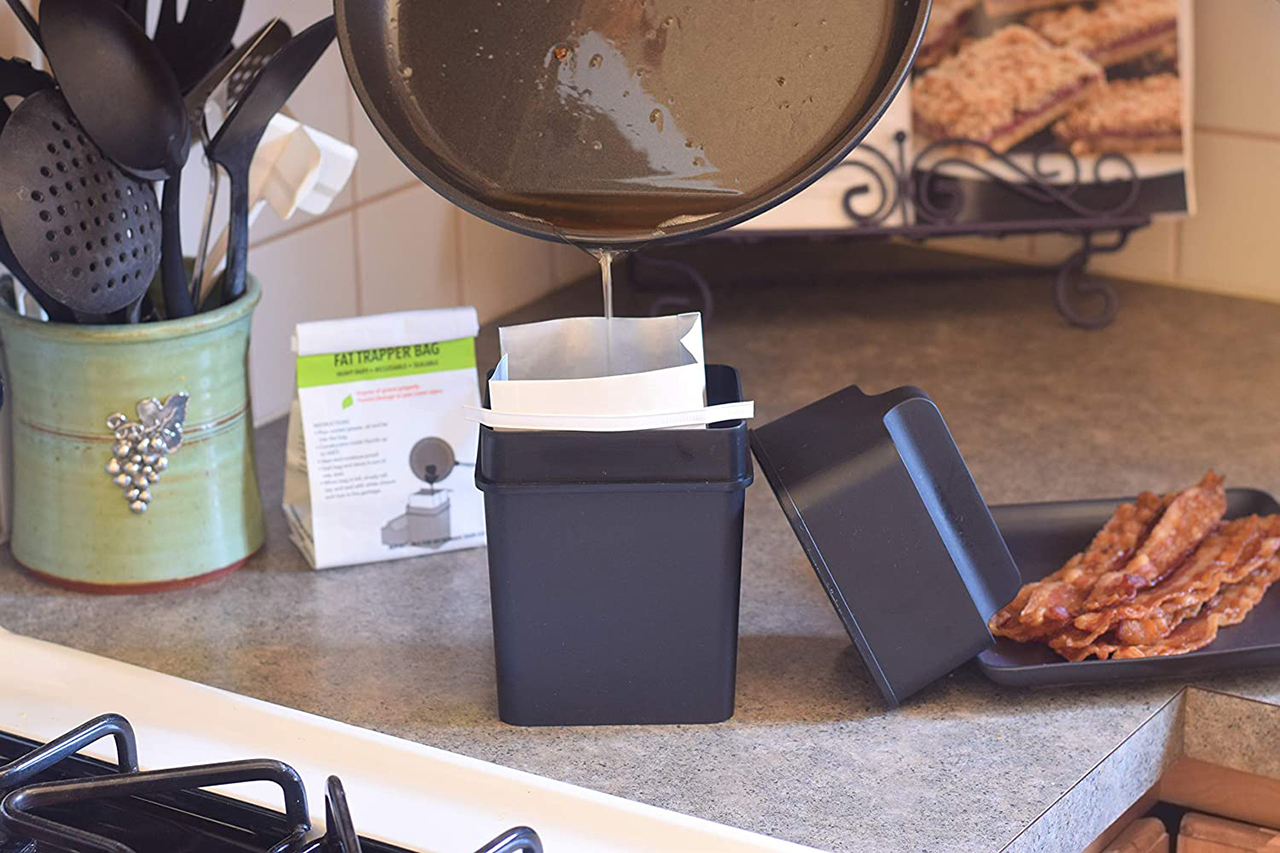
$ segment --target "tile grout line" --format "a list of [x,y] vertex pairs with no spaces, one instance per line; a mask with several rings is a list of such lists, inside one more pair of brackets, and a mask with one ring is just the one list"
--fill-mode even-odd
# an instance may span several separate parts
[[1196,124],[1192,127],[1196,132],[1213,134],[1230,138],[1244,139],[1261,142],[1280,143],[1280,134],[1255,131],[1241,130],[1208,125]]
[[450,205],[454,228],[454,246],[457,270],[455,284],[455,291],[456,305],[460,307],[466,304],[466,292],[464,276],[464,246],[462,212],[456,206]]
[[371,205],[412,189],[416,187],[417,183],[410,183],[405,185],[393,188],[358,202],[354,201],[350,204],[337,209],[332,209],[321,215],[312,218],[297,227],[271,235],[251,244],[251,248],[270,244],[345,214],[352,213],[359,207]]
[[360,227],[360,205],[355,205],[352,210],[351,223],[351,229],[354,289],[356,316],[364,315],[363,268],[361,254]]
[[1170,260],[1172,271],[1172,280],[1177,281],[1183,280],[1182,259],[1182,246],[1185,217],[1173,221],[1170,251]]
[[[357,316],[363,315],[364,292],[363,269],[360,251],[361,247],[360,234],[360,208],[362,204],[359,185],[359,162],[357,154],[356,168],[353,169],[350,180],[353,201],[352,210],[351,229],[355,307]],[[353,90],[349,84],[346,89],[347,115],[347,139],[355,140],[355,117],[354,110],[362,108],[355,96]]]

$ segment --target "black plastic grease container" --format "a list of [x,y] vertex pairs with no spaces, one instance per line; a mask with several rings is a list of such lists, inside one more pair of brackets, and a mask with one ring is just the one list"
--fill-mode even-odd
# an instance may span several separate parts
[[[556,432],[501,432],[481,426],[476,481],[485,498],[499,709],[501,720],[515,725],[579,725],[701,723],[728,720],[734,707],[744,496],[753,476],[745,421],[732,421],[700,429],[656,430],[620,433]],[[738,402],[743,395],[735,369],[711,364],[706,369],[708,403]]]
[[986,624],[995,611],[1013,598],[1021,583],[1019,572],[936,406],[922,390],[906,387],[873,397],[852,386],[751,432],[751,443],[762,468],[833,605],[888,703],[893,705],[995,644]]

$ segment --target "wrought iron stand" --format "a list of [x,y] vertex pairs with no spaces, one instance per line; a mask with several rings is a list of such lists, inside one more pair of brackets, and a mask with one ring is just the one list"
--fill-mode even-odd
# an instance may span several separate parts
[[[895,134],[896,156],[892,158],[866,143],[857,150],[872,159],[848,159],[835,168],[861,170],[867,179],[845,191],[842,208],[854,225],[848,229],[816,231],[727,231],[724,238],[751,241],[794,236],[872,238],[898,237],[918,241],[944,237],[977,236],[1000,238],[1015,235],[1058,233],[1080,239],[1079,248],[1060,262],[1043,267],[1054,272],[1053,297],[1060,314],[1072,325],[1089,329],[1103,328],[1112,322],[1118,310],[1118,296],[1107,282],[1090,277],[1085,269],[1092,256],[1122,250],[1132,232],[1150,224],[1150,216],[1134,212],[1142,186],[1132,161],[1118,152],[1098,156],[1088,171],[1068,150],[1049,150],[1033,153],[1028,167],[974,140],[946,139],[933,142],[908,163],[905,132]],[[694,289],[694,296],[663,294],[650,306],[654,315],[699,305],[708,321],[715,305],[707,279],[689,263],[636,252],[628,258],[628,270],[634,287],[655,289],[649,272],[664,271],[684,277]],[[967,200],[961,178],[977,176],[1034,206],[1034,216],[993,221],[966,215]],[[867,197],[878,201],[874,209],[865,213]],[[1085,187],[1091,190],[1088,202],[1081,198]],[[887,224],[895,219],[910,225]]]

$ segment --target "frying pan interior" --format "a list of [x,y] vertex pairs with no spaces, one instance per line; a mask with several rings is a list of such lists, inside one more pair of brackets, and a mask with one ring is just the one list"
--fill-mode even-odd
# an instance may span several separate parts
[[929,0],[665,0],[553,0],[541,4],[493,0],[335,0],[339,39],[347,69],[363,106],[388,144],[421,180],[464,209],[518,232],[597,247],[625,248],[654,240],[695,236],[733,225],[785,200],[844,157],[879,118],[908,73],[927,19]]

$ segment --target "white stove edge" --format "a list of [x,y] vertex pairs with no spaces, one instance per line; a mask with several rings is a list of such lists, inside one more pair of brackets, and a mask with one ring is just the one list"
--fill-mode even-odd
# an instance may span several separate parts
[[[323,825],[323,790],[328,774],[342,778],[361,835],[429,853],[468,853],[510,826],[527,824],[538,830],[548,853],[631,853],[659,851],[813,851],[805,847],[474,759],[9,632],[0,630],[0,729],[44,742],[102,713],[117,712],[129,719],[138,734],[140,764],[143,769],[264,757],[281,759],[299,771],[311,796],[309,803],[317,829]],[[220,793],[281,810],[280,791],[265,782],[219,789]],[[107,739],[86,752],[114,761],[113,745]]]

